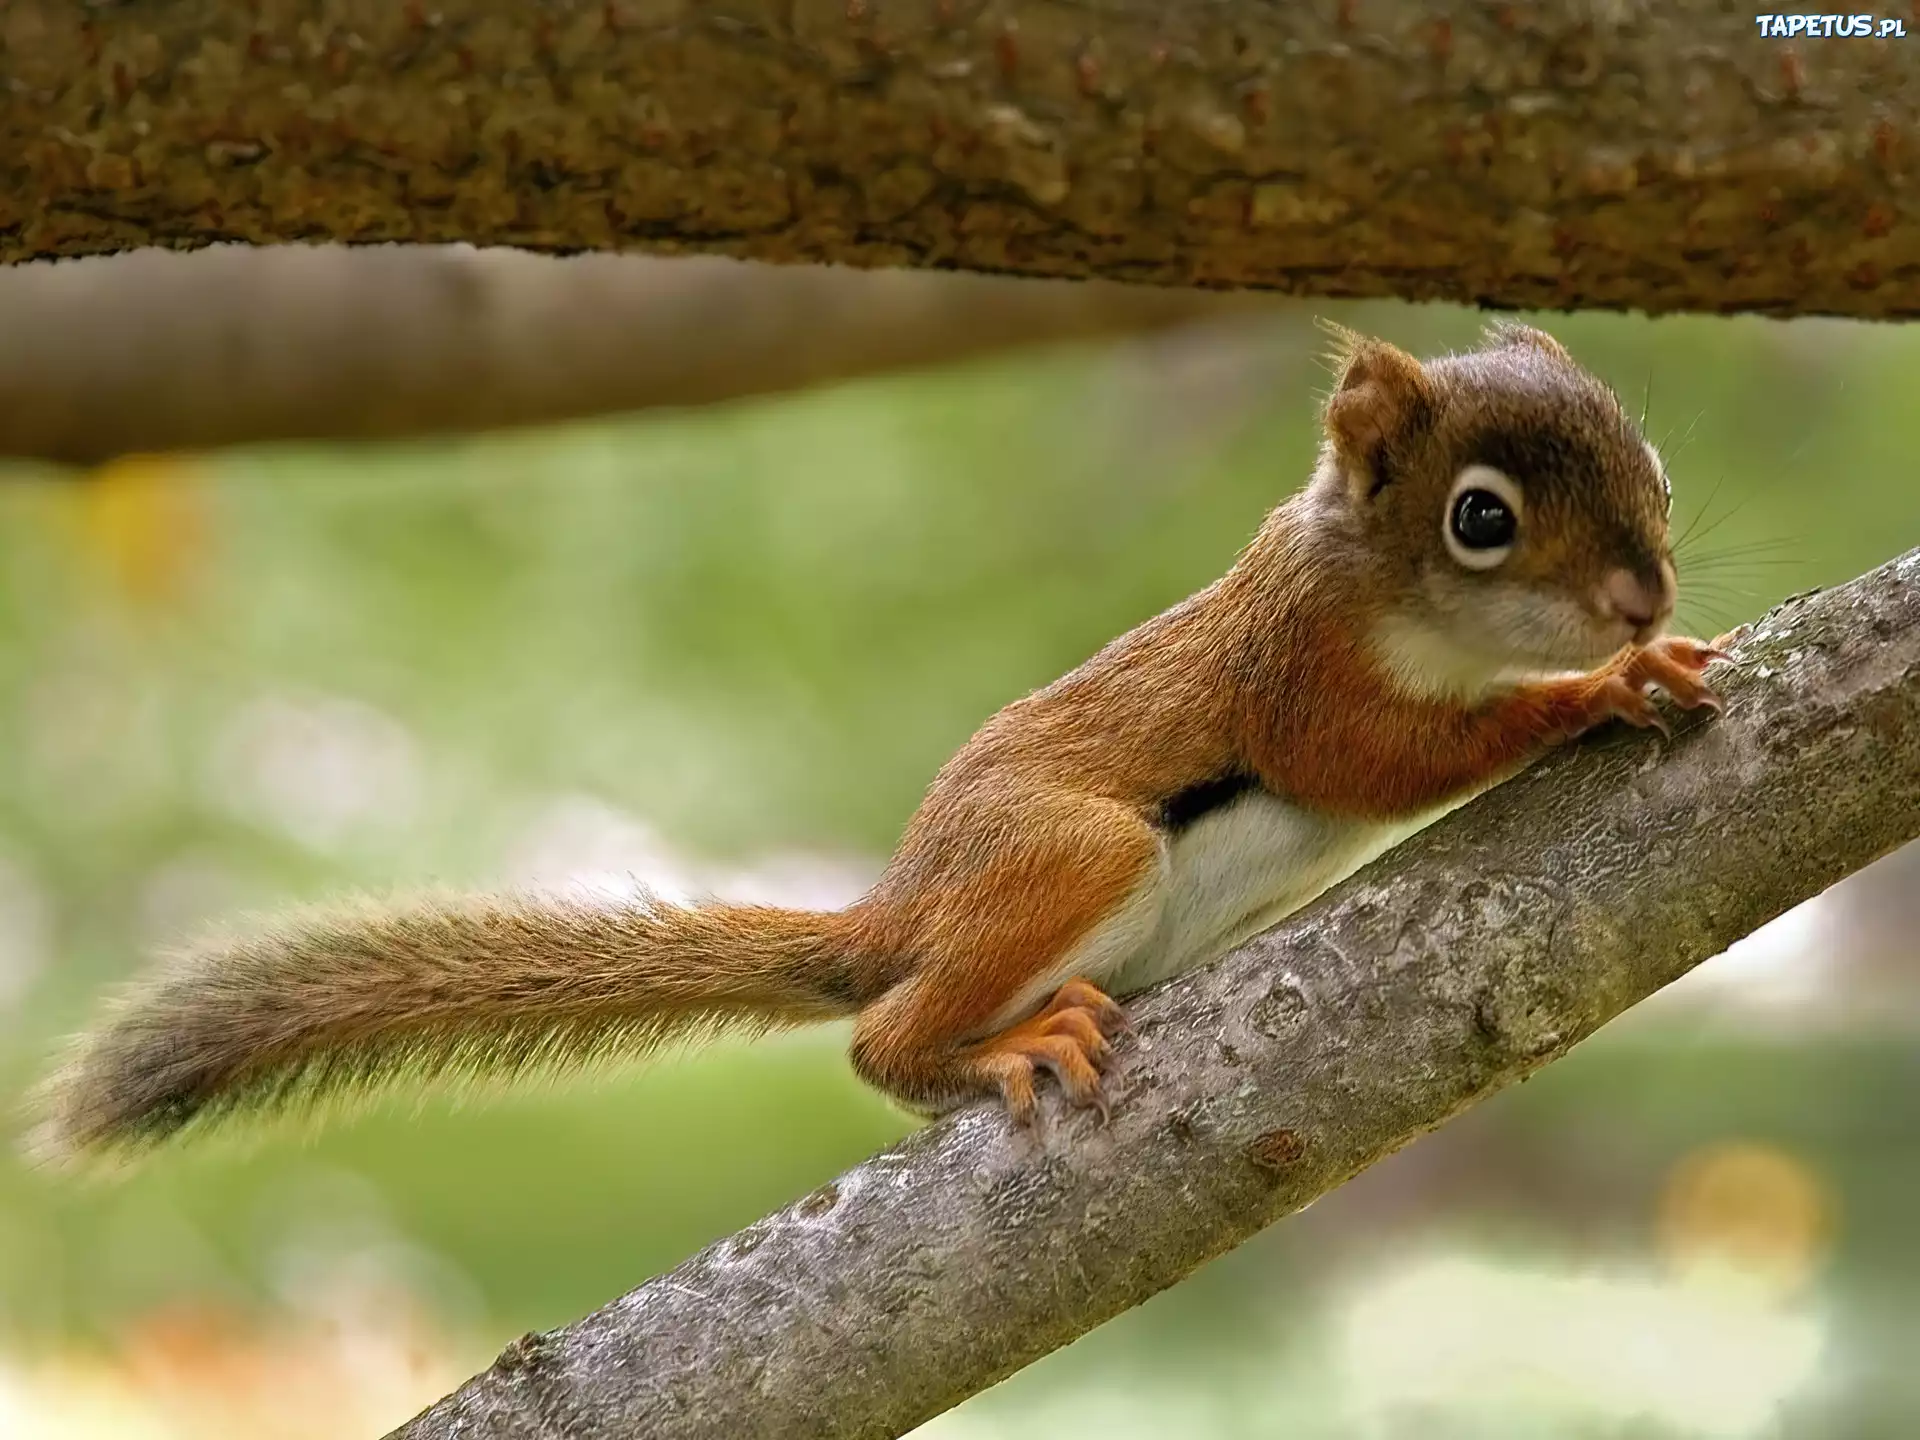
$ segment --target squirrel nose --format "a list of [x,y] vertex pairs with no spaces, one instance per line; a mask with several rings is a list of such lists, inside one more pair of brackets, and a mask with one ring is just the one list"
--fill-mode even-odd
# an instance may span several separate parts
[[1615,569],[1608,574],[1602,586],[1603,597],[1616,616],[1644,632],[1667,617],[1674,604],[1674,590],[1669,567],[1663,564],[1658,574],[1652,577],[1636,574],[1624,568]]

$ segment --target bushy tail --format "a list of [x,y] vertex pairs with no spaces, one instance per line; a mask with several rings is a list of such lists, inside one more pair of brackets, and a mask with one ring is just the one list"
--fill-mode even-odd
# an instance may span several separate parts
[[50,1161],[137,1151],[182,1132],[231,1118],[350,1103],[396,1081],[489,1081],[649,1052],[665,1043],[726,1029],[757,1031],[849,1014],[870,997],[842,915],[723,904],[697,906],[565,896],[431,893],[386,901],[359,900],[295,910],[229,933],[213,935],[172,956],[116,998],[36,1097],[42,1118],[29,1146]]

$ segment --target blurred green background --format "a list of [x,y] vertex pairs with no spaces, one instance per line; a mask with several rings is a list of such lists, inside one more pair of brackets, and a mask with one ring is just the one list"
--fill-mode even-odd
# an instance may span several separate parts
[[[87,483],[15,466],[0,489],[0,1099],[13,1101],[105,986],[156,945],[228,910],[427,879],[474,884],[625,870],[658,884],[837,903],[870,878],[934,770],[987,714],[1214,577],[1312,462],[1318,342],[1306,312],[682,415],[378,450],[306,448],[115,466]],[[1920,1237],[1920,1008],[1906,978],[1915,860],[1903,853],[1787,920],[1556,1065],[1150,1304],[930,1426],[928,1436],[1024,1436],[1051,1424],[1103,1435],[1900,1437],[1920,1433]],[[0,1435],[371,1434],[400,1420],[521,1331],[563,1323],[848,1166],[908,1125],[849,1077],[836,1031],[679,1058],[646,1071],[477,1107],[397,1101],[362,1122],[168,1154],[121,1183],[76,1185],[0,1157]],[[1697,519],[1719,561],[1682,583],[1684,627],[1711,636],[1789,592],[1847,578],[1920,542],[1920,330],[1809,322],[1592,316],[1544,321],[1649,417],[1671,460],[1679,524]],[[1422,352],[1471,344],[1479,318],[1453,309],[1372,306],[1336,313]],[[219,1410],[250,1388],[280,1397],[274,1421]]]

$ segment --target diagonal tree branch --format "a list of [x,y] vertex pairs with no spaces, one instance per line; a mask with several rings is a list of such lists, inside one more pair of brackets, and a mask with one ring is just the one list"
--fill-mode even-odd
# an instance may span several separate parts
[[1920,37],[1771,39],[1727,0],[1639,4],[1221,3],[1217,0],[539,0],[161,0],[111,4],[10,0],[0,11],[0,261],[234,240],[455,241],[545,249],[701,250],[769,260],[924,266],[1513,305],[1892,315],[1920,314]]
[[1723,717],[1687,726],[1671,745],[1614,729],[1570,749],[1441,821],[1272,931],[1137,1004],[1138,1039],[1119,1065],[1111,1127],[1049,1107],[1037,1138],[1013,1135],[996,1109],[973,1108],[932,1126],[577,1323],[511,1345],[491,1369],[395,1433],[402,1440],[555,1440],[630,1434],[656,1440],[865,1440],[896,1436],[1152,1295],[1490,1093],[1557,1057],[1600,1025],[1780,913],[1920,833],[1920,549],[1848,585],[1782,605],[1747,634],[1718,681],[1730,703]]

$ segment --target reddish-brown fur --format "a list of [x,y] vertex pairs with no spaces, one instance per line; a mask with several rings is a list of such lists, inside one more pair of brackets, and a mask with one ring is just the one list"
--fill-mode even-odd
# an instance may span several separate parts
[[[913,1104],[932,1106],[997,1089],[1018,1117],[1031,1112],[1034,1069],[1050,1069],[1076,1099],[1100,1105],[1097,1077],[1120,1007],[1078,978],[1036,1017],[984,1038],[978,1030],[1136,890],[1157,855],[1150,816],[1167,797],[1233,768],[1251,769],[1265,789],[1324,812],[1388,820],[1411,818],[1508,775],[1546,747],[1615,717],[1657,725],[1645,688],[1657,683],[1685,707],[1716,703],[1699,674],[1717,652],[1694,641],[1666,639],[1624,651],[1591,674],[1511,685],[1478,705],[1414,694],[1395,684],[1368,646],[1369,626],[1403,582],[1396,555],[1382,556],[1344,521],[1344,508],[1369,482],[1368,464],[1383,446],[1419,463],[1421,446],[1446,453],[1448,420],[1481,422],[1491,405],[1457,418],[1445,414],[1446,383],[1394,348],[1347,335],[1341,384],[1328,404],[1329,458],[1319,481],[1278,509],[1228,576],[1116,642],[1078,671],[996,715],[938,776],[878,888],[853,911],[855,948],[872,956],[914,956],[912,971],[861,1012],[852,1051],[861,1074]],[[1664,510],[1630,467],[1646,462],[1615,401],[1540,331],[1496,330],[1492,350],[1543,372],[1558,414],[1600,435],[1603,495],[1565,498],[1543,484],[1540,506],[1555,526],[1530,559],[1587,584],[1609,562],[1589,520],[1616,521],[1632,543],[1665,550]]]
[[[1644,690],[1658,684],[1683,706],[1717,704],[1699,676],[1716,651],[1644,626],[1626,649],[1596,597],[1622,571],[1672,598],[1662,473],[1613,397],[1540,332],[1506,328],[1479,351],[1426,364],[1381,343],[1343,335],[1342,377],[1326,408],[1326,444],[1313,483],[1277,508],[1226,577],[1114,642],[1070,675],[1002,710],[939,772],[874,890],[843,913],[811,916],[730,906],[630,911],[479,898],[317,914],[265,937],[210,946],[128,996],[53,1088],[56,1137],[82,1146],[179,1128],[194,1116],[286,1093],[276,1074],[371,1075],[388,1051],[429,1068],[473,1065],[474,1044],[499,1038],[503,1068],[572,1046],[649,1046],[673,1030],[732,1021],[765,1028],[857,1012],[852,1058],[862,1076],[919,1109],[998,1093],[1018,1118],[1032,1114],[1036,1073],[1050,1071],[1074,1101],[1104,1108],[1099,1074],[1125,1016],[1107,994],[1061,969],[1165,861],[1163,809],[1173,797],[1232,775],[1311,813],[1391,822],[1417,816],[1510,774],[1544,748],[1612,718],[1658,725]],[[1497,452],[1524,488],[1527,540],[1498,571],[1483,575],[1449,562],[1440,527],[1453,477]],[[1542,650],[1581,648],[1583,674],[1503,681],[1467,695],[1386,662],[1379,629],[1388,617],[1536,671],[1559,669]]]
[[[1655,724],[1643,687],[1657,682],[1685,706],[1713,702],[1698,673],[1716,652],[1691,640],[1666,640],[1629,651],[1593,674],[1516,686],[1476,708],[1398,692],[1363,646],[1367,602],[1294,541],[1308,521],[1283,507],[1232,576],[1119,641],[1075,674],[1001,712],[938,776],[879,886],[850,912],[856,953],[916,957],[912,971],[859,1014],[853,1054],[862,1075],[913,1104],[934,1108],[984,1089],[999,1089],[1017,1115],[1030,1111],[1034,1067],[1050,1069],[1090,1103],[1101,1103],[1087,1076],[1103,1061],[1120,1009],[1081,980],[1068,987],[1094,1022],[1020,1023],[994,1037],[976,1038],[980,1026],[1134,891],[1157,853],[1148,816],[1164,798],[1240,764],[1254,770],[1264,787],[1318,809],[1386,820],[1414,816],[1506,776],[1547,746],[1615,717]],[[1089,1037],[1071,1060],[1072,1036]]]

